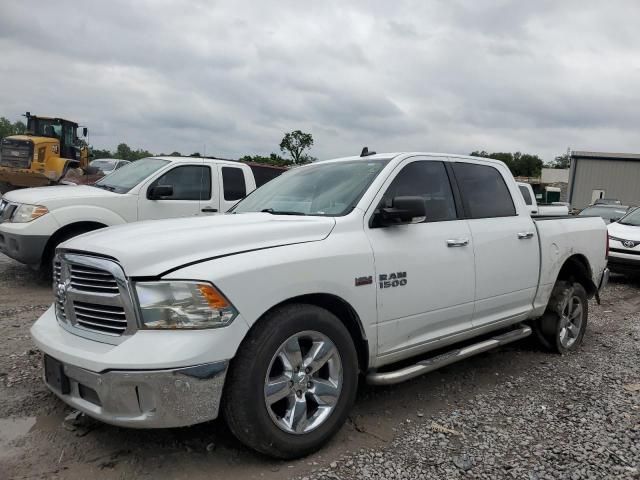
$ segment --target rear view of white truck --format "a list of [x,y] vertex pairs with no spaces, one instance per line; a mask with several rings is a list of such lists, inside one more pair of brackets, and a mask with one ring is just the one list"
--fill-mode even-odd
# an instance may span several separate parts
[[558,203],[554,204],[542,204],[538,203],[534,192],[530,184],[522,182],[517,182],[518,187],[532,217],[545,216],[561,216],[569,214],[569,207],[566,205]]
[[445,154],[404,153],[352,157],[316,163],[289,171],[251,194],[226,215],[136,223],[89,233],[60,245],[55,258],[54,304],[32,327],[32,337],[45,355],[45,379],[50,389],[66,403],[104,422],[135,428],[175,427],[204,422],[223,415],[234,434],[245,444],[261,452],[281,458],[299,457],[320,448],[343,424],[355,399],[359,376],[376,385],[390,385],[535,333],[543,347],[561,353],[577,350],[585,337],[589,302],[606,283],[606,228],[601,218],[548,218],[533,220],[515,181],[503,162]]

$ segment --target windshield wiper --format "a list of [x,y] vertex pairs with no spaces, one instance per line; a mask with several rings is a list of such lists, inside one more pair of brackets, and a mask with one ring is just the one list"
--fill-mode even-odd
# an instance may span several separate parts
[[93,184],[92,186],[96,187],[97,188],[105,189],[112,192],[115,191],[115,187],[114,187],[110,185],[102,184]]
[[295,215],[306,216],[306,214],[301,212],[291,211],[281,211],[275,210],[272,208],[266,208],[262,210],[261,211],[261,212],[268,213],[274,215]]

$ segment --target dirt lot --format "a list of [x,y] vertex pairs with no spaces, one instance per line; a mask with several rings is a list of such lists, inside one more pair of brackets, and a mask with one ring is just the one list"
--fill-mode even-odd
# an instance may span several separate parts
[[330,444],[319,453],[295,462],[272,461],[245,449],[234,440],[220,421],[184,429],[141,431],[116,428],[82,418],[64,422],[71,410],[45,389],[40,378],[41,357],[29,339],[29,327],[51,302],[50,286],[29,269],[0,255],[0,464],[0,478],[68,478],[75,479],[148,478],[230,479],[339,478],[640,478],[640,285],[629,284],[624,278],[614,277],[599,306],[592,302],[590,322],[583,348],[576,354],[564,357],[542,353],[529,341],[491,352],[404,384],[388,388],[362,387],[350,421]]

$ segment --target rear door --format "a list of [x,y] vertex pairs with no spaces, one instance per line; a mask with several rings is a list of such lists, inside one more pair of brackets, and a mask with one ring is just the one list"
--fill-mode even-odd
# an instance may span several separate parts
[[219,166],[220,173],[219,177],[220,191],[220,211],[224,213],[254,189],[252,179],[247,178],[251,175],[249,168],[242,165],[234,166],[223,164]]
[[[407,351],[419,351],[438,338],[471,328],[475,283],[473,249],[469,227],[457,209],[444,159],[419,157],[412,157],[400,164],[384,185],[368,213],[365,229],[374,253],[378,309],[378,353],[389,358],[407,356]],[[381,206],[391,206],[392,199],[398,196],[420,196],[425,200],[427,216],[421,223],[394,226],[378,227],[374,221],[377,209]]]
[[[212,177],[211,166],[205,165],[202,160],[187,164],[178,164],[149,182],[146,186],[141,189],[138,199],[138,220],[146,220],[194,216],[199,214],[202,199],[211,198],[211,181]],[[159,199],[150,199],[150,190],[157,185],[170,185],[173,189],[173,194]]]
[[473,327],[485,325],[529,313],[538,284],[540,259],[539,248],[536,230],[515,183],[504,181],[510,174],[505,165],[456,160],[451,164],[460,192],[471,233],[475,258],[475,311],[473,317]]

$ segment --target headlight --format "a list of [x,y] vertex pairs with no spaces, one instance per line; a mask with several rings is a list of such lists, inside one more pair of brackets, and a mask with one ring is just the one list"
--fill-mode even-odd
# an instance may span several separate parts
[[159,281],[157,282],[140,282],[135,284],[141,315],[142,327],[148,329],[197,329],[225,327],[234,320],[238,313],[232,304],[210,283],[193,281]]
[[38,205],[20,204],[16,209],[12,217],[11,221],[15,223],[26,223],[34,220],[48,213],[48,209],[44,206]]

